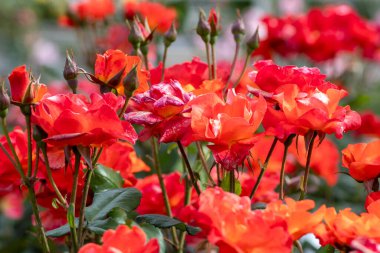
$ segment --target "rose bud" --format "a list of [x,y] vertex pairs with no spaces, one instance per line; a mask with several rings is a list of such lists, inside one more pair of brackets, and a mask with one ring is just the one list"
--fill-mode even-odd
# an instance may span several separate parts
[[164,37],[164,41],[165,47],[168,47],[176,40],[177,36],[177,30],[176,30],[174,22],[173,22],[169,30],[165,33]]
[[196,31],[197,33],[202,39],[205,43],[208,43],[210,38],[211,28],[209,23],[207,22],[205,14],[203,10],[200,10],[199,17],[199,19]]
[[247,46],[247,50],[249,54],[251,53],[259,47],[259,41],[260,43],[259,35],[259,31],[258,27],[257,27],[255,32],[248,40],[246,44]]
[[241,38],[241,36],[245,34],[245,26],[243,21],[240,16],[240,14],[238,11],[237,15],[237,19],[233,24],[231,28],[231,31],[234,36],[235,43],[236,42],[240,42]]
[[76,63],[73,59],[72,54],[70,56],[70,54],[67,50],[66,54],[66,58],[65,65],[63,73],[63,75],[69,86],[73,92],[74,93],[76,93],[77,88],[78,84],[77,78],[78,72],[78,68]]

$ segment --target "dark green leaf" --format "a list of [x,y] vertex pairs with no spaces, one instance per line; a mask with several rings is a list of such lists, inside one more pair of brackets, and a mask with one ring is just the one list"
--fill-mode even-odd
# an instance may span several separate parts
[[[66,223],[66,224],[62,226],[52,230],[46,232],[46,235],[49,237],[59,237],[67,234],[70,233],[70,227],[68,223]],[[78,226],[79,220],[78,218],[75,218],[75,225]]]
[[114,189],[121,188],[124,182],[123,178],[121,177],[120,173],[112,169],[99,164],[98,164],[94,170],[91,182],[91,189],[95,192],[99,192],[111,189]]
[[141,192],[134,188],[124,188],[122,189],[116,189],[108,190],[101,192],[97,192],[94,197],[93,202],[90,206],[86,208],[85,213],[86,220],[90,222],[94,220],[99,220],[104,219],[111,210],[118,207],[128,212],[129,212],[137,208],[140,202],[141,198]]
[[120,223],[116,220],[110,217],[104,220],[96,220],[87,225],[87,229],[97,234],[102,235],[106,230],[111,229],[115,229]]
[[177,229],[181,231],[186,231],[189,235],[194,235],[201,231],[201,229],[197,227],[190,226],[184,223],[179,220],[163,215],[155,214],[148,214],[144,215],[141,215],[136,218],[137,223],[141,223],[145,222],[157,227],[162,228],[169,228],[174,226]]

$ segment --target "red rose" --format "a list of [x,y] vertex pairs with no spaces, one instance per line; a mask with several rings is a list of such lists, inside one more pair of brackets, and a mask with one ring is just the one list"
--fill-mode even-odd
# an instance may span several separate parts
[[52,144],[59,146],[64,146],[69,145],[74,146],[78,145],[87,146],[101,146],[111,144],[121,139],[134,143],[138,136],[130,123],[120,120],[116,112],[124,103],[124,99],[111,93],[107,93],[103,95],[92,93],[90,101],[83,95],[72,94],[58,95],[46,98],[37,105],[33,114],[33,122],[41,127],[48,135],[46,142]]
[[27,103],[31,103],[39,101],[47,91],[47,87],[43,84],[40,84],[31,78],[31,74],[26,71],[26,65],[21,65],[23,66],[16,67],[9,76],[8,79],[10,84],[11,90],[11,98],[13,102],[22,103],[22,104]]

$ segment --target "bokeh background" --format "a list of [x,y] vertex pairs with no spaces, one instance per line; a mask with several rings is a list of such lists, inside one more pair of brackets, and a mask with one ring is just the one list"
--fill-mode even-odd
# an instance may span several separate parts
[[[85,41],[94,39],[94,33],[79,33],[74,29],[62,25],[59,21],[66,12],[69,5],[76,1],[54,0],[0,0],[0,79],[6,79],[8,75],[15,66],[25,64],[31,67],[34,73],[41,73],[41,82],[48,84],[63,81],[62,72],[64,66],[66,50],[73,50],[77,60],[81,66],[85,66],[89,71],[93,71],[93,65],[84,52],[87,45]],[[315,0],[311,1],[295,0],[229,0],[220,1],[190,0],[184,1],[174,0],[160,1],[168,6],[176,8],[178,15],[179,35],[177,40],[170,49],[167,62],[168,66],[177,63],[190,60],[195,56],[205,59],[202,41],[196,35],[195,28],[198,21],[199,8],[203,8],[207,12],[214,6],[221,14],[221,20],[223,31],[216,45],[217,60],[232,60],[234,43],[229,27],[236,17],[236,10],[239,9],[244,20],[247,30],[247,34],[252,34],[255,28],[260,25],[260,20],[266,13],[280,16],[303,13],[313,7],[323,6],[331,4],[347,4],[351,6],[363,17],[380,26],[380,1],[374,0],[339,1]],[[301,56],[290,59],[279,57],[274,58],[278,64],[291,64],[299,66],[315,66],[320,68],[322,72],[327,74],[330,80],[336,81],[350,91],[350,95],[346,100],[353,109],[360,111],[370,110],[380,114],[380,63],[375,60],[367,60],[354,55],[342,55],[331,61],[320,63],[312,62],[305,57]],[[40,252],[30,232],[31,222],[28,218],[31,212],[27,204],[20,219],[11,219],[4,214],[2,205],[7,205],[0,201],[0,252]],[[349,207],[358,212],[363,210],[363,201],[365,197],[365,191],[362,185],[357,183],[344,173],[340,173],[338,184],[331,189],[323,181],[316,191],[312,193],[312,198],[316,200],[317,204],[326,203],[341,208]],[[164,168],[169,172],[175,165],[175,159],[164,150],[171,148],[163,145],[162,150]],[[340,149],[346,147],[348,143],[359,142],[355,136],[348,136],[341,140],[334,140]],[[153,59],[157,63],[162,57],[163,46],[158,38],[156,51],[158,55]],[[107,29],[95,29],[96,40],[107,37]],[[107,21],[111,24],[115,22],[123,23],[123,15],[120,10],[112,19]],[[115,4],[120,8],[125,1],[114,0]],[[265,30],[260,29],[260,35],[265,38]],[[103,53],[101,48],[97,48],[98,53]],[[143,153],[143,146],[139,151]]]

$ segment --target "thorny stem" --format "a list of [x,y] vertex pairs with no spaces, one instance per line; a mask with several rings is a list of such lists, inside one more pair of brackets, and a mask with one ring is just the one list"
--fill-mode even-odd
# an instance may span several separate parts
[[234,70],[236,65],[238,55],[240,48],[240,43],[238,42],[236,42],[235,51],[231,67],[229,76],[223,91],[223,95],[226,96],[226,93],[229,87],[229,82],[230,82],[233,75]]
[[250,197],[252,199],[257,190],[260,183],[265,172],[271,156],[273,152],[278,141],[278,138],[275,137],[272,143],[269,151],[266,158],[264,163],[261,169],[260,173],[256,182],[251,192]]
[[[32,165],[32,139],[31,120],[31,115],[25,115],[27,131],[27,140],[28,144],[27,144],[28,162],[28,167],[27,176],[29,179],[32,175],[33,166]],[[37,166],[35,169],[37,170]],[[28,105],[29,107],[31,106],[29,105]],[[30,108],[29,109],[30,111]]]
[[44,145],[42,145],[41,149],[44,159],[46,170],[48,177],[49,182],[50,182],[58,198],[59,202],[60,205],[65,209],[69,208],[66,200],[62,195],[53,178],[47,153],[46,146]]
[[10,161],[14,161],[15,167],[22,179],[23,183],[27,186],[34,216],[37,224],[37,229],[39,233],[40,240],[42,241],[43,251],[49,253],[50,249],[46,235],[39,215],[40,215],[37,203],[36,196],[34,189],[34,183],[26,177],[22,168],[21,164],[14,147],[11,141],[7,127],[5,117],[1,117],[1,123],[2,129],[7,141],[9,148],[10,149],[14,159]]
[[161,78],[161,82],[163,82],[165,73],[165,67],[167,55],[168,47],[166,46],[165,45],[164,50],[162,65],[162,69]]
[[[191,183],[187,177],[185,177],[185,193],[184,206],[186,206],[190,204],[191,196],[191,188],[192,184]],[[185,241],[186,237],[186,232],[184,231],[182,231],[180,235],[179,251],[180,253],[184,252]],[[184,169],[186,169],[185,166],[185,162],[183,158],[183,165]]]
[[82,198],[81,202],[80,213],[78,229],[78,237],[79,245],[80,247],[83,243],[84,239],[84,228],[85,210],[86,205],[89,191],[90,187],[91,178],[92,178],[93,171],[91,168],[87,168],[85,180],[85,185],[83,189]]
[[[156,171],[159,182],[162,192],[167,213],[169,217],[173,217],[173,216],[170,205],[169,199],[166,188],[164,182],[161,169],[159,162],[158,149],[157,139],[154,137],[151,138],[153,150],[153,165]],[[178,248],[179,243],[178,238],[178,236],[174,227],[171,228],[174,243]]]
[[288,150],[293,140],[296,135],[294,134],[292,134],[288,136],[284,143],[284,151],[282,159],[281,169],[280,176],[280,191],[279,198],[284,201],[285,193],[284,187],[285,183],[285,167]]
[[212,77],[212,70],[211,66],[210,57],[209,47],[207,42],[205,42],[206,54],[207,62],[208,66],[209,78],[211,81]]
[[240,74],[238,78],[235,82],[233,86],[233,88],[236,88],[238,84],[239,84],[241,79],[245,72],[249,62],[250,58],[250,54],[247,53],[247,55],[245,61],[244,66],[241,73]]
[[73,246],[74,252],[78,252],[78,241],[77,232],[75,224],[75,206],[77,189],[79,173],[80,165],[80,154],[78,150],[74,150],[75,158],[74,172],[73,179],[73,183],[71,193],[70,203],[69,212],[71,212],[72,213],[67,215],[70,216],[74,218],[73,225],[72,223],[71,225],[69,221],[70,227],[71,233]]
[[317,135],[317,131],[314,131],[313,135],[311,138],[309,146],[308,144],[307,158],[306,163],[304,176],[302,181],[301,192],[299,199],[299,200],[303,200],[304,199],[307,192],[307,188],[308,178],[310,171],[310,165],[313,148],[315,139]]
[[200,195],[201,192],[198,185],[190,164],[188,158],[184,149],[183,146],[180,141],[177,141],[178,146],[181,154],[185,162],[186,168],[193,186],[195,189],[198,195]]
[[216,59],[215,50],[214,43],[210,43],[211,51],[212,67],[212,78],[215,79],[217,78],[216,67],[217,69],[216,64]]
[[44,252],[50,253],[50,248],[48,242],[45,232],[44,228],[43,228],[41,220],[39,214],[39,210],[38,208],[36,196],[34,188],[34,184],[32,183],[33,184],[28,184],[28,188],[32,206],[33,211],[37,225],[38,231],[39,231],[42,242]]
[[207,176],[210,183],[214,186],[216,185],[216,184],[210,174],[208,170],[207,162],[205,158],[204,152],[203,151],[202,146],[200,142],[196,142],[196,146],[198,150],[199,157],[201,161],[202,167],[206,173]]

